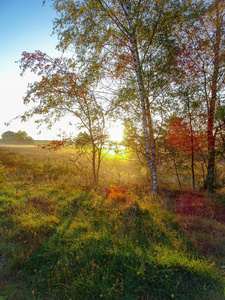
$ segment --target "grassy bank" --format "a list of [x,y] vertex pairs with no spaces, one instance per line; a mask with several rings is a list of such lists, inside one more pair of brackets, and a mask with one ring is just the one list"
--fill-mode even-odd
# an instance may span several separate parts
[[[78,182],[78,178],[66,160],[43,160],[43,156],[33,152],[29,157],[4,149],[0,154],[1,165],[0,202],[0,299],[133,299],[224,299],[224,259],[225,223],[222,216],[218,218],[218,211],[215,205],[208,215],[203,203],[200,210],[196,209],[197,196],[192,196],[193,207],[196,213],[190,213],[181,206],[188,194],[183,199],[166,193],[153,198],[145,190],[143,177],[131,179],[125,178],[123,182],[122,169],[127,177],[132,176],[134,166],[121,161],[116,164],[106,161],[105,168],[114,170],[116,174],[120,174],[120,186],[118,181],[110,184],[106,182],[96,191],[86,188]],[[222,206],[221,198],[216,204]]]

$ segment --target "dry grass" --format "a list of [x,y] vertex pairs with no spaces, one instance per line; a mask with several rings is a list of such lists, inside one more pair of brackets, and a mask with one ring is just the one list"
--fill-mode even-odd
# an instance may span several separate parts
[[[146,174],[135,161],[124,160],[117,156],[110,156],[103,161],[100,177],[100,187],[94,191],[69,160],[74,153],[70,148],[52,153],[37,147],[5,147],[0,149],[0,216],[0,269],[2,273],[0,280],[1,287],[0,298],[7,299],[135,299],[213,299],[218,300],[224,298],[225,233],[224,194],[214,195],[214,199],[208,199],[204,194],[188,191],[182,194],[177,188],[176,183],[170,185],[162,180],[159,194],[153,198],[150,194]],[[83,168],[88,178],[91,170]]]

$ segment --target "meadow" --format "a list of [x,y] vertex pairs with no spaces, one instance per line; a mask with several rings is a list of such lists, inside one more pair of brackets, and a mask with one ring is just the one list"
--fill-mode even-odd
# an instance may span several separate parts
[[90,184],[90,168],[84,161],[81,173],[73,163],[74,152],[69,148],[54,152],[45,150],[35,146],[0,145],[0,300],[13,299],[44,299],[48,300],[81,299],[177,299],[192,300],[211,299],[218,300],[225,299],[225,194],[223,190],[210,197],[199,191],[193,192],[188,185],[189,179],[183,175],[184,193],[180,193],[175,174],[162,173],[158,195],[153,197],[149,191],[146,172],[135,160],[128,157],[123,158],[118,155],[108,155],[102,163],[99,187],[94,190]]

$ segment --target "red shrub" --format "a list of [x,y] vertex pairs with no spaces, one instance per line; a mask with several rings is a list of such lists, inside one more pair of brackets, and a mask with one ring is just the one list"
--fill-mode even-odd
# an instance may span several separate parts
[[106,189],[106,194],[107,194],[109,199],[116,200],[116,201],[125,202],[129,201],[131,197],[129,192],[127,188],[119,186],[117,186],[113,185],[109,187],[111,188]]

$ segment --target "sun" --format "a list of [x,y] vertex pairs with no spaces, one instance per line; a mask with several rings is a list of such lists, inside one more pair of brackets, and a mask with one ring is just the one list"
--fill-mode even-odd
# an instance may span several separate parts
[[111,141],[121,143],[123,139],[123,135],[124,127],[121,123],[117,122],[115,124],[108,129],[108,133]]

